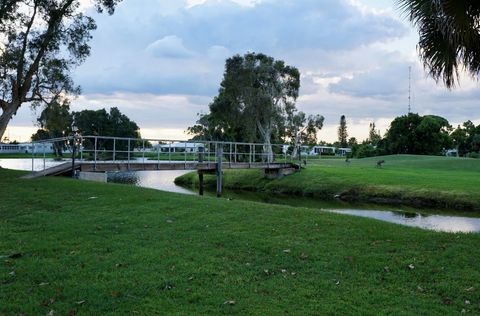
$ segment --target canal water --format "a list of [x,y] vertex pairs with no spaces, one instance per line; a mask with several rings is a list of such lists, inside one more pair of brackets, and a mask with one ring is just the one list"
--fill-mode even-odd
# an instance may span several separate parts
[[[323,201],[310,198],[251,192],[243,192],[227,190],[223,193],[224,198],[253,201],[272,204],[288,205],[357,216],[372,218],[379,220],[413,227],[446,232],[480,232],[480,215],[462,213],[454,211],[450,212],[433,210],[417,209],[406,207],[394,207],[365,204],[353,204],[340,201]],[[196,191],[181,187],[174,184],[175,178],[190,171],[140,171],[138,172],[113,172],[108,174],[108,182],[132,185],[185,194],[197,194]],[[0,159],[0,166],[4,168],[23,170],[32,170],[32,159]],[[36,170],[43,168],[43,159],[37,159],[34,164]],[[46,162],[47,167],[62,163],[48,158]],[[206,191],[206,195],[212,195],[216,193]]]
[[[32,159],[0,159],[0,167],[7,169],[21,170],[28,171],[32,171]],[[42,170],[45,168],[49,168],[69,161],[70,160],[57,161],[51,158],[46,158],[45,160],[42,158],[33,159],[33,170],[36,171]]]

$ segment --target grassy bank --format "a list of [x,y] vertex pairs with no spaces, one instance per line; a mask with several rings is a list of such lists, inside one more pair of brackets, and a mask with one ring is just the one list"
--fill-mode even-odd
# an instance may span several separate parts
[[16,178],[23,173],[0,169],[0,314],[44,315],[52,311],[57,315],[141,314],[214,315],[223,314],[252,315],[387,314],[406,315],[416,314],[441,315],[465,313],[480,314],[480,272],[477,268],[480,254],[477,250],[480,234],[446,234],[404,227],[372,220],[291,207],[181,195],[121,185],[90,183],[60,178],[45,178],[34,180],[23,180]]
[[[277,192],[286,194],[310,196],[320,198],[332,198],[337,195],[346,200],[357,200],[367,202],[396,204],[401,203],[414,206],[422,206],[455,209],[470,211],[480,211],[480,160],[424,156],[399,155],[353,160],[348,163],[341,160],[323,160],[310,162],[305,169],[294,175],[282,179],[272,180],[265,180],[261,171],[255,170],[245,170],[225,171],[224,184],[225,188],[255,191]],[[197,185],[198,181],[196,174],[192,173],[181,177],[176,180],[177,184],[186,186]],[[216,180],[214,176],[207,176],[205,180],[208,186],[214,186]],[[376,167],[376,161],[381,159],[385,160],[385,164],[380,168]]]

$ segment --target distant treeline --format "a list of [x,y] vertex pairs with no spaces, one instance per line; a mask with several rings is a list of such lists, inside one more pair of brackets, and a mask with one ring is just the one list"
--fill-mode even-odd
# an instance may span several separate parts
[[355,138],[349,139],[348,145],[352,150],[352,156],[360,158],[382,155],[395,154],[434,155],[445,155],[449,151],[453,155],[476,158],[480,158],[480,125],[477,126],[469,120],[455,128],[444,118],[438,116],[430,115],[421,116],[417,114],[410,113],[410,114],[398,117],[393,120],[388,130],[382,138],[379,132],[375,130],[375,125],[370,123],[370,131],[369,138],[361,143],[358,143]]

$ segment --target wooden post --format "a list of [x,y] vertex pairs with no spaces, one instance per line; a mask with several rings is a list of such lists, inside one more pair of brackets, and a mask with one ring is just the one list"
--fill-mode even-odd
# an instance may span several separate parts
[[217,176],[217,197],[221,197],[222,191],[222,169],[223,147],[221,143],[220,146],[217,147],[217,166],[216,170]]
[[199,171],[198,170],[199,182],[199,195],[202,196],[204,195],[204,176],[203,172]]
[[[199,195],[202,196],[204,195],[204,175],[202,171],[200,170],[198,170],[199,182]],[[200,164],[204,162],[204,147],[199,147],[198,150],[199,155],[198,160],[199,164]]]

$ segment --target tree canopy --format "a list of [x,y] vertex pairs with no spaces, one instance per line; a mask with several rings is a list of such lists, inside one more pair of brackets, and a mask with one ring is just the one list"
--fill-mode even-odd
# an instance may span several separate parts
[[[0,6],[0,140],[3,135],[10,120],[24,103],[30,103],[34,106],[55,102],[62,103],[65,96],[78,94],[80,90],[73,82],[70,75],[73,68],[83,62],[90,55],[90,48],[88,43],[91,38],[91,33],[96,27],[95,21],[80,10],[81,0],[2,0]],[[116,4],[122,0],[93,0],[98,12],[106,11],[112,15]]]
[[[289,126],[306,135],[303,127],[307,126],[308,132],[323,125],[323,117],[311,117],[308,124],[305,115],[297,112],[295,103],[299,93],[300,83],[300,74],[297,68],[286,65],[284,61],[278,60],[263,54],[249,53],[243,56],[237,55],[227,59],[224,76],[220,86],[219,93],[209,106],[209,114],[201,114],[195,126],[187,130],[198,138],[246,142],[260,142],[266,144],[267,157],[271,160],[271,143],[285,139]],[[291,130],[289,136],[293,135]]]
[[96,136],[96,135],[103,136],[108,136],[128,138],[140,138],[140,134],[138,125],[134,121],[130,120],[127,116],[121,113],[117,107],[112,107],[108,113],[105,109],[97,110],[85,110],[78,112],[73,112],[72,115],[74,124],[77,126],[79,133],[83,135]]
[[[87,136],[107,136],[123,138],[132,138],[137,139],[141,138],[139,128],[137,124],[125,115],[120,112],[118,108],[112,107],[108,113],[105,109],[95,110],[85,110],[72,113],[73,121],[74,125],[78,128],[78,132],[82,135]],[[117,152],[116,159],[127,157],[125,151],[130,151],[138,145],[142,145],[134,141],[116,141],[114,145],[114,141],[110,139],[99,139],[96,144],[90,139],[84,139],[83,145],[87,152],[91,152],[96,145],[96,150],[104,150],[103,159],[111,159],[113,156],[113,150],[115,146]]]
[[418,47],[420,57],[431,76],[437,81],[442,80],[447,87],[453,87],[458,81],[459,71],[464,69],[473,77],[478,77],[480,70],[480,33],[479,29],[480,13],[480,0],[397,0],[402,10],[406,12],[413,24],[418,27],[420,37]]
[[422,116],[412,113],[394,119],[386,135],[385,140],[388,152],[394,154],[407,154],[430,155],[437,155],[441,153],[443,149],[447,149],[452,146],[449,134],[451,127],[448,121],[442,117],[431,115]]
[[347,128],[347,124],[345,115],[342,115],[340,119],[340,121],[338,131],[338,141],[340,145],[340,146],[345,147],[348,145],[347,141],[348,135]]

